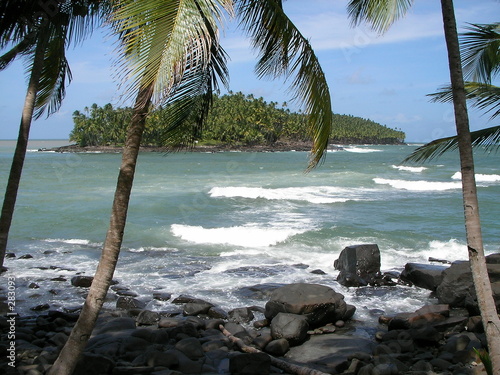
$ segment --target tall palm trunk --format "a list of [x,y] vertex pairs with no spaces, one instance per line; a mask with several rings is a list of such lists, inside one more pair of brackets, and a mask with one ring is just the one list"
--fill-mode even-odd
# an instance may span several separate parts
[[146,116],[151,102],[152,92],[152,85],[139,91],[134,108],[134,113],[128,133],[122,156],[122,161],[116,187],[109,227],[97,269],[87,297],[79,317],[66,343],[47,375],[71,375],[84,348],[91,334],[111,283],[118,259],[123,238],[130,196],[132,188],[139,149],[145,125]]
[[16,201],[27,149],[30,129],[32,121],[38,90],[40,85],[40,81],[44,65],[45,51],[48,40],[42,34],[37,44],[34,57],[27,91],[25,99],[17,142],[9,176],[3,203],[0,219],[0,273],[2,273],[3,265],[5,257],[9,233],[15,208]]
[[453,5],[453,0],[441,0],[445,36],[447,46],[455,116],[458,139],[462,179],[462,185],[465,223],[468,251],[472,274],[483,324],[486,332],[490,357],[493,362],[493,374],[500,374],[500,321],[498,317],[486,265],[483,246],[475,177],[473,155],[466,102],[461,59]]

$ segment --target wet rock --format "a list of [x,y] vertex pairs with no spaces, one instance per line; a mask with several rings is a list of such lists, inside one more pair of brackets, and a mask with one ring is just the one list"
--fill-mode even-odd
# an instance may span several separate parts
[[283,312],[300,315],[304,315],[307,319],[308,323],[311,327],[315,327],[335,322],[340,319],[345,320],[351,317],[347,315],[353,312],[354,308],[349,310],[342,294],[335,292],[332,288],[317,284],[296,283],[298,284],[290,284],[275,290],[266,304],[265,309],[265,319],[272,320],[278,313]]
[[183,307],[183,315],[188,316],[195,316],[203,314],[207,314],[210,309],[210,308],[214,307],[214,305],[208,302],[204,301],[200,301],[198,302],[193,302],[185,303]]
[[277,357],[281,357],[285,355],[288,351],[290,347],[288,340],[287,340],[283,338],[279,339],[273,340],[268,343],[265,348],[265,351],[270,354]]
[[236,355],[230,358],[230,364],[229,368],[232,375],[267,375],[270,373],[271,365],[271,361],[268,355],[263,353],[251,353],[247,354],[242,354]]
[[247,323],[253,320],[254,319],[254,315],[250,309],[248,308],[237,308],[228,312],[228,316],[231,321],[242,323]]
[[328,373],[341,373],[349,367],[349,361],[353,353],[360,352],[371,354],[373,350],[374,344],[371,340],[357,337],[338,334],[324,334],[326,335],[311,336],[309,340],[302,345],[290,348],[289,352],[284,357]]
[[26,254],[21,256],[17,259],[31,259],[34,257],[30,254]]
[[361,245],[348,246],[342,250],[339,257],[334,263],[334,268],[340,271],[336,281],[345,286],[366,286],[373,282],[380,274],[380,267],[381,263],[380,258],[380,250],[376,244],[365,244]]
[[[479,315],[479,310],[471,273],[470,266],[468,261],[459,261],[454,263],[443,272],[443,280],[436,290],[436,295],[440,302],[449,304],[452,307],[466,307],[470,313],[474,315]],[[497,308],[500,312],[500,265],[498,261],[500,254],[493,254],[486,257],[488,273],[492,286],[493,296],[495,300]]]
[[153,299],[160,301],[167,301],[171,299],[171,293],[163,292],[154,292],[153,295]]
[[81,359],[77,362],[76,368],[73,374],[76,375],[80,375],[97,374],[101,373],[105,374],[111,372],[115,366],[114,361],[108,357],[100,355],[84,352]]
[[189,337],[181,340],[175,345],[175,349],[180,351],[187,356],[190,360],[196,360],[204,356],[204,351],[200,342],[200,341],[193,337]]
[[443,279],[443,271],[447,269],[447,266],[425,264],[415,263],[407,263],[404,270],[400,275],[400,279],[405,282],[408,282],[419,287],[435,291],[441,283]]
[[139,325],[156,325],[160,319],[161,317],[159,313],[147,310],[144,310],[140,312],[136,318],[136,324]]
[[271,334],[274,340],[284,338],[292,345],[298,345],[303,342],[304,342],[307,337],[307,333],[309,329],[309,325],[305,316],[301,315],[285,313],[279,313],[271,320]]
[[75,276],[71,278],[71,284],[76,287],[82,287],[87,288],[91,286],[93,279],[93,277],[89,276]]
[[137,299],[131,297],[127,297],[121,296],[122,297],[118,297],[116,304],[116,308],[119,309],[129,310],[134,309],[144,309],[146,305],[145,303]]

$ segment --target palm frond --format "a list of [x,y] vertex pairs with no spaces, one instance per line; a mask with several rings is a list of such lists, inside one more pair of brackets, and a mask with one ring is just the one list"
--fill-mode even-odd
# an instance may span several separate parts
[[190,67],[206,64],[209,59],[212,42],[210,32],[207,27],[208,22],[214,30],[222,17],[217,1],[203,0],[190,0],[166,2],[162,0],[154,0],[146,2],[140,2],[132,0],[117,0],[115,4],[112,21],[115,30],[120,35],[124,59],[119,62],[119,66],[125,73],[124,78],[131,83],[127,85],[126,96],[131,96],[138,92],[141,87],[154,85],[154,92],[153,103],[159,104],[165,101],[182,81],[184,73]]
[[347,6],[347,11],[353,25],[356,26],[364,22],[368,23],[376,31],[380,33],[386,32],[394,22],[403,17],[404,17],[408,10],[413,5],[413,0],[350,0]]
[[462,50],[462,57],[465,75],[466,79],[479,82],[490,84],[493,76],[500,71],[500,23],[495,23],[491,24],[471,24],[467,28],[468,32],[461,34]]
[[[435,140],[414,150],[413,153],[404,159],[403,163],[413,162],[418,163],[426,162],[439,157],[446,152],[452,150],[456,150],[458,147],[458,136],[453,136]],[[495,126],[493,127],[487,128],[471,132],[471,138],[473,148],[483,147],[485,152],[497,152],[500,147],[500,126]]]
[[[489,84],[474,82],[465,82],[465,87],[466,97],[472,105],[472,106],[484,111],[485,113],[492,112],[490,118],[493,119],[500,115],[500,87]],[[453,98],[451,88],[448,84],[447,86],[440,87],[438,92],[428,95],[433,102],[452,102]]]
[[324,157],[332,127],[333,117],[329,88],[323,71],[315,54],[309,42],[299,31],[283,11],[280,0],[239,0],[238,5],[238,14],[241,20],[241,24],[251,37],[253,42],[253,47],[259,51],[259,60],[257,64],[256,71],[259,78],[284,76],[285,78],[294,77],[289,90],[294,92],[294,98],[302,102],[308,115],[309,130],[313,140],[309,169],[314,168]]
[[[58,111],[65,96],[65,91],[66,85],[70,83],[72,78],[70,67],[65,55],[65,50],[66,46],[65,39],[52,36],[49,38],[47,47],[44,58],[45,62],[42,71],[38,93],[36,99],[34,117],[35,119],[39,118],[46,112],[48,116]],[[64,35],[64,30],[59,30]]]

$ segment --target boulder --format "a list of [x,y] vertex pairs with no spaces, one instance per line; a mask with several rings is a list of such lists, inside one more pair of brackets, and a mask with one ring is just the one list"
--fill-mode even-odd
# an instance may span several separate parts
[[266,375],[270,373],[271,366],[271,362],[270,358],[267,354],[263,353],[250,353],[246,354],[241,354],[233,356],[230,359],[229,369],[231,374],[238,375]]
[[371,354],[375,344],[369,339],[360,337],[337,334],[325,334],[323,335],[311,336],[310,339],[300,346],[292,347],[284,357],[288,359],[318,370],[328,373],[341,373],[347,369],[349,365],[349,359],[352,358],[353,354],[362,352],[367,354]]
[[[440,285],[436,288],[436,295],[440,303],[448,304],[452,307],[465,307],[472,315],[479,315],[479,310],[475,291],[472,278],[472,273],[470,269],[470,265],[468,261],[459,261],[454,263],[443,272],[443,280]],[[488,272],[497,309],[500,309],[500,264],[497,263],[499,254],[492,254],[486,258]]]
[[117,298],[116,304],[116,308],[119,309],[123,309],[127,310],[134,309],[144,309],[146,305],[146,303],[131,297],[122,296]]
[[71,278],[71,284],[76,287],[83,287],[87,288],[91,286],[93,279],[93,277],[89,276],[75,276]]
[[254,315],[250,309],[248,308],[237,308],[230,311],[229,311],[228,315],[230,320],[236,322],[243,323],[247,323],[253,320],[254,319]]
[[334,268],[340,271],[336,281],[345,286],[365,286],[370,284],[380,277],[380,267],[381,263],[380,258],[380,250],[376,244],[363,244],[361,245],[357,245],[349,246],[343,249],[339,257],[334,263]]
[[312,328],[330,323],[334,323],[338,320],[346,320],[350,318],[355,310],[347,305],[342,294],[335,292],[332,288],[318,284],[297,283],[284,286],[275,290],[271,296],[265,307],[265,316],[270,322],[279,312],[303,315],[307,318],[308,325]]
[[273,339],[285,339],[292,345],[298,345],[305,341],[309,327],[306,316],[293,314],[285,313],[278,313],[273,319],[271,323],[271,334]]
[[404,270],[400,275],[400,279],[405,282],[408,282],[419,287],[435,291],[441,283],[443,279],[443,271],[447,269],[449,266],[414,263],[407,263]]

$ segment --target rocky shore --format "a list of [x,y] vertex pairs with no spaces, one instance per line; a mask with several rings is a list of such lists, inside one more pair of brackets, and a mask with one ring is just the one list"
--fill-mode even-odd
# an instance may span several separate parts
[[[172,302],[170,311],[152,311],[145,309],[145,304],[120,288],[118,283],[112,288],[119,296],[115,309],[102,312],[76,371],[76,375],[111,374],[116,375],[139,374],[165,375],[200,374],[330,374],[360,375],[379,374],[431,374],[486,374],[477,352],[486,349],[486,341],[477,307],[467,262],[448,263],[434,259],[428,264],[407,264],[402,275],[384,274],[377,268],[381,258],[376,245],[360,245],[345,248],[336,263],[341,283],[373,286],[394,285],[401,283],[416,285],[436,294],[439,304],[424,306],[417,310],[386,317],[380,310],[378,327],[368,327],[353,318],[357,307],[345,303],[343,295],[324,285],[299,283],[286,285],[262,284],[250,287],[267,297],[264,306],[243,306],[227,312],[208,301],[184,294],[173,299],[169,293],[156,293],[150,298]],[[44,375],[56,358],[78,317],[78,311],[63,311],[45,310],[36,316],[0,316],[1,339],[0,350],[0,367],[5,374]],[[488,256],[488,266],[496,300],[500,301],[496,292],[500,273],[500,253]],[[73,286],[84,290],[92,284],[92,277],[76,276],[70,281]]]

